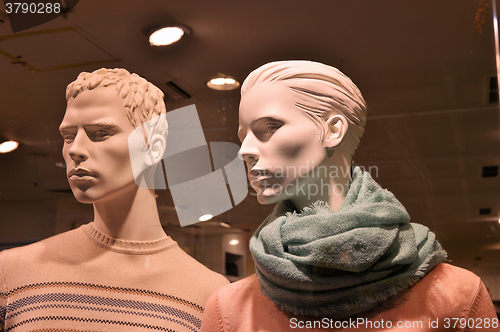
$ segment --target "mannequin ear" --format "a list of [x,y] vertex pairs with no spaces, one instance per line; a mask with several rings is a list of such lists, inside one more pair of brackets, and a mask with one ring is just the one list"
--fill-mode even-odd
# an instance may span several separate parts
[[348,128],[348,123],[345,117],[341,115],[337,114],[328,118],[326,122],[327,128],[327,133],[324,142],[325,148],[329,149],[333,149],[337,147],[341,143],[347,132]]
[[150,143],[148,150],[148,164],[150,165],[154,165],[160,162],[164,155],[166,147],[166,141],[164,136],[160,134],[156,134],[151,137],[149,144]]

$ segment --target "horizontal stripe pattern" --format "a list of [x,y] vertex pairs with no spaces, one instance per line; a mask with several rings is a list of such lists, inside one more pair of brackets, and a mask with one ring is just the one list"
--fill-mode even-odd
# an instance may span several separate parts
[[7,308],[0,307],[0,317],[5,317],[5,331],[43,330],[43,326],[52,326],[60,328],[75,327],[79,324],[93,328],[97,331],[123,329],[134,331],[181,331],[198,332],[201,326],[201,315],[204,309],[196,304],[181,298],[147,290],[74,282],[63,282],[59,281],[30,284],[17,287],[7,293]]
[[[151,329],[153,330],[162,331],[175,332],[175,330],[159,326],[153,326],[153,325],[137,323],[112,320],[95,319],[87,318],[67,317],[59,316],[49,316],[45,317],[38,317],[34,318],[24,321],[22,321],[10,327],[5,330],[6,332],[11,331],[25,324],[46,320],[55,321],[79,321],[89,323],[96,323],[114,324],[120,326],[138,327]],[[51,328],[50,331],[54,331]]]
[[192,302],[173,296],[152,291],[130,288],[106,286],[88,283],[70,282],[45,282],[43,283],[37,283],[18,287],[5,294],[0,293],[0,299],[2,295],[6,298],[23,292],[41,288],[54,287],[85,289],[91,289],[114,292],[125,294],[135,294],[154,297],[156,298],[173,301],[187,306],[201,313],[203,312],[203,308],[200,306]]
[[70,231],[59,234],[28,246],[0,251],[0,332],[7,331],[21,332],[28,331],[94,332],[125,331],[129,332],[152,331],[196,332],[200,329],[204,307],[209,297],[217,288],[229,282],[222,276],[208,269],[184,252],[173,239],[168,236],[158,241],[136,241],[113,239],[95,229],[93,222]]

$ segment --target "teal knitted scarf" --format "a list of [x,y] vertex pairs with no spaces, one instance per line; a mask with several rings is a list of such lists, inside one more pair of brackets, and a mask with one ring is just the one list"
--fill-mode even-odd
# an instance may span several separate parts
[[448,256],[428,228],[422,225],[409,223],[409,216],[405,209],[392,193],[380,187],[369,174],[356,167],[353,173],[353,179],[343,204],[338,212],[331,210],[327,204],[319,201],[298,214],[290,201],[280,202],[251,238],[250,249],[254,258],[262,292],[282,309],[298,314],[341,319],[372,309],[400,291],[414,284]]

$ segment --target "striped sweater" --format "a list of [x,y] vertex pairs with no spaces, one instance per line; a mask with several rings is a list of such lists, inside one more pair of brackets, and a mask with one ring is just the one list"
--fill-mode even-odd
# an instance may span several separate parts
[[0,331],[183,331],[195,332],[200,329],[203,310],[209,296],[219,287],[228,283],[224,277],[206,268],[181,250],[175,241],[168,237],[157,241],[139,242],[113,239],[97,231],[91,223],[79,228],[24,247],[4,251],[0,253]]

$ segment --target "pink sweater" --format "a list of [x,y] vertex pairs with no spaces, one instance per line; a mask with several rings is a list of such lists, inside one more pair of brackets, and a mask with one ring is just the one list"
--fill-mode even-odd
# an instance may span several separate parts
[[169,237],[156,241],[140,242],[117,240],[100,233],[90,224],[25,247],[0,252],[0,331],[41,331],[187,331],[194,332],[200,329],[203,310],[209,296],[219,287],[229,283],[224,277],[206,268],[188,255]]
[[[322,318],[295,315],[277,308],[274,303],[261,293],[257,276],[253,275],[235,283],[221,288],[212,295],[207,304],[203,320],[201,332],[243,332],[268,331],[272,332],[289,331],[393,331],[482,331],[500,331],[500,326],[490,297],[484,285],[478,277],[469,271],[443,263],[435,268],[414,286],[387,300],[381,305],[365,313],[338,321]],[[470,325],[463,328],[464,322]]]

